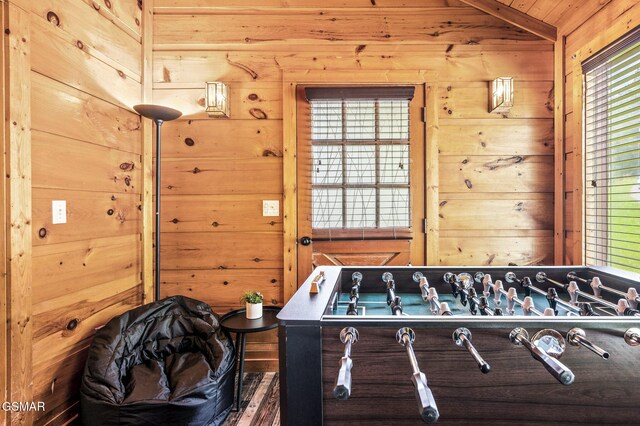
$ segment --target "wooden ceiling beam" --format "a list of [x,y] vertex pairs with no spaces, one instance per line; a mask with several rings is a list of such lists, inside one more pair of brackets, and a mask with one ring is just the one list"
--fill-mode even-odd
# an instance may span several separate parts
[[481,11],[493,16],[536,35],[550,41],[556,42],[557,38],[557,28],[501,3],[495,0],[460,0],[461,2]]

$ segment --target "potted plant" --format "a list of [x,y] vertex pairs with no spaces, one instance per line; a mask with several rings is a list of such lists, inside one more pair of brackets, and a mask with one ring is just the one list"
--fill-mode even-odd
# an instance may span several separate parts
[[249,291],[242,294],[241,301],[246,302],[246,315],[247,319],[256,319],[261,318],[263,314],[262,303],[264,299],[263,295],[259,292],[255,291]]

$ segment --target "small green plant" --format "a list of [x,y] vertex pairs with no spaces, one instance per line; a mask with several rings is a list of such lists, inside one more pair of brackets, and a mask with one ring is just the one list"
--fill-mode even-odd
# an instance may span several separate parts
[[241,302],[243,302],[253,304],[258,304],[263,302],[264,298],[264,297],[260,292],[254,291],[246,291],[241,297]]

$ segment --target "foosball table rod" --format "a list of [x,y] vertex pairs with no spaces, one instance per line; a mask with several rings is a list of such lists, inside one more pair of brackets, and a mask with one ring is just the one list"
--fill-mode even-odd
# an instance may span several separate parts
[[580,315],[581,311],[578,307],[574,306],[558,297],[556,293],[552,292],[552,287],[547,292],[533,285],[533,284],[527,276],[522,279],[518,278],[514,272],[507,272],[505,275],[505,280],[509,283],[518,282],[524,289],[526,294],[531,291],[533,291],[541,295],[545,296],[551,308],[556,312],[556,305],[561,305],[566,310]]
[[530,296],[526,296],[524,300],[520,300],[517,296],[517,292],[515,287],[510,287],[508,291],[505,291],[500,280],[496,280],[496,284],[494,286],[494,290],[505,296],[507,300],[507,315],[515,315],[515,304],[519,305],[522,309],[525,315],[529,315],[532,313],[538,316],[544,316],[543,312],[540,311],[535,308],[533,300]]
[[414,385],[416,398],[418,403],[418,410],[423,421],[427,423],[436,423],[439,417],[439,412],[432,392],[428,386],[426,375],[420,371],[416,357],[412,345],[415,340],[415,333],[410,327],[402,327],[397,331],[396,336],[398,343],[404,346],[410,362],[413,373],[411,379]]
[[453,340],[456,345],[462,347],[464,346],[471,355],[477,364],[481,372],[485,374],[489,373],[491,369],[490,365],[484,360],[471,342],[472,335],[470,331],[466,328],[460,327],[453,332]]
[[359,272],[354,272],[352,275],[352,287],[350,293],[350,301],[347,310],[346,315],[353,315],[357,316],[358,314],[357,309],[358,311],[359,292],[363,275]]
[[610,355],[607,351],[592,343],[586,338],[586,334],[584,330],[580,328],[576,327],[569,330],[567,334],[567,341],[574,346],[582,346],[604,359],[609,359]]
[[[579,290],[575,281],[572,281],[568,284],[564,284],[547,277],[546,273],[542,272],[538,272],[536,275],[536,281],[541,283],[546,281],[565,289],[570,295],[572,302],[576,303],[579,296],[600,304],[608,308],[612,309],[620,315],[631,316],[640,316],[640,312],[630,308],[622,306],[621,304],[615,304],[601,298]],[[624,299],[620,299],[625,301]]]
[[460,301],[463,306],[467,306],[468,302],[471,315],[476,315],[479,302],[475,290],[473,287],[473,279],[469,273],[462,273],[457,275],[450,272],[446,272],[443,279],[446,283],[450,284],[452,289],[452,293],[454,297],[460,296]]
[[586,279],[579,277],[574,271],[567,273],[567,279],[570,281],[579,281],[588,284],[593,290],[595,296],[600,296],[600,290],[603,290],[621,297],[625,298],[628,302],[631,309],[637,309],[638,305],[640,302],[640,297],[636,289],[632,287],[629,287],[626,293],[622,291],[603,285],[599,277],[595,277],[591,279]]

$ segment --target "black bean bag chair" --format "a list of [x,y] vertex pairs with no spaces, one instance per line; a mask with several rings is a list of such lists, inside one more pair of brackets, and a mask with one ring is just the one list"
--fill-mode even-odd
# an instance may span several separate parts
[[229,336],[220,329],[218,317],[207,304],[186,297],[176,296],[139,307],[114,318],[96,333],[90,348],[80,388],[80,414],[83,425],[220,425],[230,412],[233,403],[235,352]]

